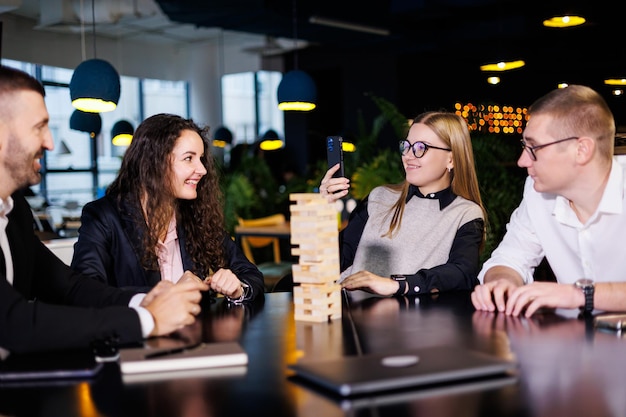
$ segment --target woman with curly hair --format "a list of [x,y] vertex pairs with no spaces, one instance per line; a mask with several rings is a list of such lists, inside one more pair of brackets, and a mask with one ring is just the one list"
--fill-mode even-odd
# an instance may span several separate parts
[[208,128],[201,128],[191,120],[169,114],[157,114],[146,119],[139,125],[127,150],[117,177],[108,188],[104,197],[89,203],[83,208],[79,237],[74,249],[72,268],[115,287],[142,289],[151,288],[161,280],[178,281],[187,269],[205,280],[212,290],[225,296],[232,302],[248,301],[263,295],[263,276],[254,264],[249,262],[225,230],[222,197],[214,162],[209,152]]

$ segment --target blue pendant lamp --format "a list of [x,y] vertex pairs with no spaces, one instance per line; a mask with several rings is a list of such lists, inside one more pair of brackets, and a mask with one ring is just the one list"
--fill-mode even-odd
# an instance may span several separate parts
[[111,130],[112,145],[117,146],[129,146],[132,141],[133,136],[134,132],[134,128],[130,122],[126,120],[120,120],[114,124]]
[[308,111],[313,110],[316,106],[317,90],[313,80],[305,71],[298,70],[297,59],[297,23],[296,0],[293,0],[292,12],[295,50],[294,51],[294,67],[295,69],[284,74],[277,90],[278,108],[284,111]]
[[227,128],[222,126],[217,129],[214,134],[213,141],[212,143],[214,147],[223,148],[228,145],[232,144],[233,138],[232,132]]
[[76,108],[85,112],[93,112],[95,113],[111,111],[115,109],[119,100],[121,91],[119,75],[113,66],[106,61],[94,58],[89,60],[83,61],[74,71],[69,86],[72,105]]
[[79,110],[75,110],[72,114],[70,118],[70,129],[89,133],[90,137],[94,138],[101,132],[102,124],[102,119],[99,113],[94,113],[84,112]]
[[[115,109],[119,100],[121,90],[119,74],[111,64],[101,59],[96,58],[95,8],[94,1],[96,0],[92,0],[92,24],[93,38],[94,58],[89,60],[85,60],[83,48],[83,62],[76,67],[72,76],[69,86],[72,105],[76,108],[84,112],[89,112],[98,113],[111,111]],[[84,31],[81,27],[81,34],[84,40]],[[84,20],[81,14],[81,24]]]
[[278,109],[285,111],[308,111],[313,110],[316,106],[317,93],[315,84],[312,78],[305,72],[301,70],[293,70],[286,73],[283,77],[278,87],[277,93],[278,103]]
[[261,150],[267,151],[271,151],[280,149],[284,147],[284,143],[279,137],[276,131],[269,129],[262,137],[259,146]]

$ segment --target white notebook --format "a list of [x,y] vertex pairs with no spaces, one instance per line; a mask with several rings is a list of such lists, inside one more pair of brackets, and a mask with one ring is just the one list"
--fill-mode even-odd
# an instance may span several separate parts
[[122,374],[129,374],[178,371],[192,369],[226,367],[248,365],[248,356],[238,343],[231,342],[223,343],[206,343],[173,349],[137,348],[120,349],[120,367]]

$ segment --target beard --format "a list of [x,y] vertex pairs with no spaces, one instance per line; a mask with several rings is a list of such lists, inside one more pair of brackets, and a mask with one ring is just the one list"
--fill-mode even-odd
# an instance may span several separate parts
[[41,159],[43,155],[44,150],[40,149],[35,152],[29,151],[23,147],[20,140],[11,134],[7,143],[7,150],[6,155],[8,156],[5,162],[5,167],[12,179],[18,189],[37,184],[41,181],[41,174],[38,169],[35,169],[34,163],[37,158]]

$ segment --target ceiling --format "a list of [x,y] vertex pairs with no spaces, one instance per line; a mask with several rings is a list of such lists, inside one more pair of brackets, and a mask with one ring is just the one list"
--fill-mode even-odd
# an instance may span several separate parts
[[[284,38],[293,38],[295,29],[298,37],[323,48],[368,51],[383,50],[400,54],[455,54],[464,59],[472,58],[477,61],[495,59],[497,55],[505,53],[525,59],[528,65],[564,68],[573,64],[583,70],[611,72],[620,70],[614,67],[617,55],[622,63],[626,48],[618,46],[622,35],[622,17],[614,9],[614,4],[608,0],[584,1],[527,0],[523,2],[500,0],[390,0],[366,2],[351,0],[318,0],[312,1],[276,0],[155,0],[171,21],[195,25],[204,28],[222,27],[229,30],[255,33]],[[582,13],[589,21],[581,27],[564,29],[549,29],[542,26],[542,19],[564,13]],[[342,21],[351,24],[389,30],[389,35],[373,34],[310,23],[313,16]]]
[[[626,77],[626,46],[622,45],[623,19],[612,0],[527,0],[523,2],[504,0],[384,0],[367,2],[351,0],[94,0],[97,34],[118,39],[181,44],[216,41],[222,34],[227,33],[229,42],[236,42],[244,50],[262,55],[282,54],[298,48],[300,65],[310,71],[317,70],[310,64],[324,60],[341,60],[366,61],[362,74],[355,75],[370,83],[384,77],[393,77],[405,98],[395,98],[407,114],[416,113],[424,103],[451,102],[450,90],[468,89],[467,98],[490,93],[496,100],[495,90],[490,90],[478,68],[480,64],[501,59],[520,58],[526,61],[526,67],[506,74],[507,79],[498,86],[500,96],[527,104],[561,82],[586,84],[610,96],[610,89],[601,82],[608,77]],[[85,27],[91,24],[91,0],[0,0],[0,10],[36,20],[35,29],[79,33],[82,2]],[[544,28],[541,23],[546,18],[563,13],[582,14],[588,22],[578,27],[563,29]],[[312,17],[341,21],[349,25],[384,30],[386,35],[311,23]],[[396,73],[378,71],[393,58]],[[614,108],[615,115],[626,114],[626,102]],[[446,89],[434,82],[438,76],[448,79]],[[250,36],[236,37],[244,33],[263,35],[250,44]],[[17,4],[11,8],[2,8],[7,3]]]
[[[503,0],[375,0],[368,4],[362,1],[345,0],[94,0],[94,15],[98,35],[124,39],[158,42],[188,43],[215,40],[223,30],[263,35],[267,37],[265,44],[241,46],[252,52],[269,55],[307,46],[331,50],[369,53],[379,51],[401,55],[424,55],[432,59],[439,55],[446,58],[457,57],[458,66],[475,65],[504,56],[526,60],[528,68],[544,71],[577,71],[597,74],[601,77],[626,75],[626,48],[618,44],[622,36],[622,18],[610,0],[583,1],[529,0],[524,2]],[[81,29],[79,16],[83,16],[87,31],[92,21],[91,0],[1,0],[0,10],[37,20],[36,29],[79,33]],[[583,14],[588,20],[584,26],[558,30],[541,26],[542,19],[565,12]],[[323,18],[388,31],[387,36],[311,23],[311,18]],[[293,35],[306,42],[296,43]]]

